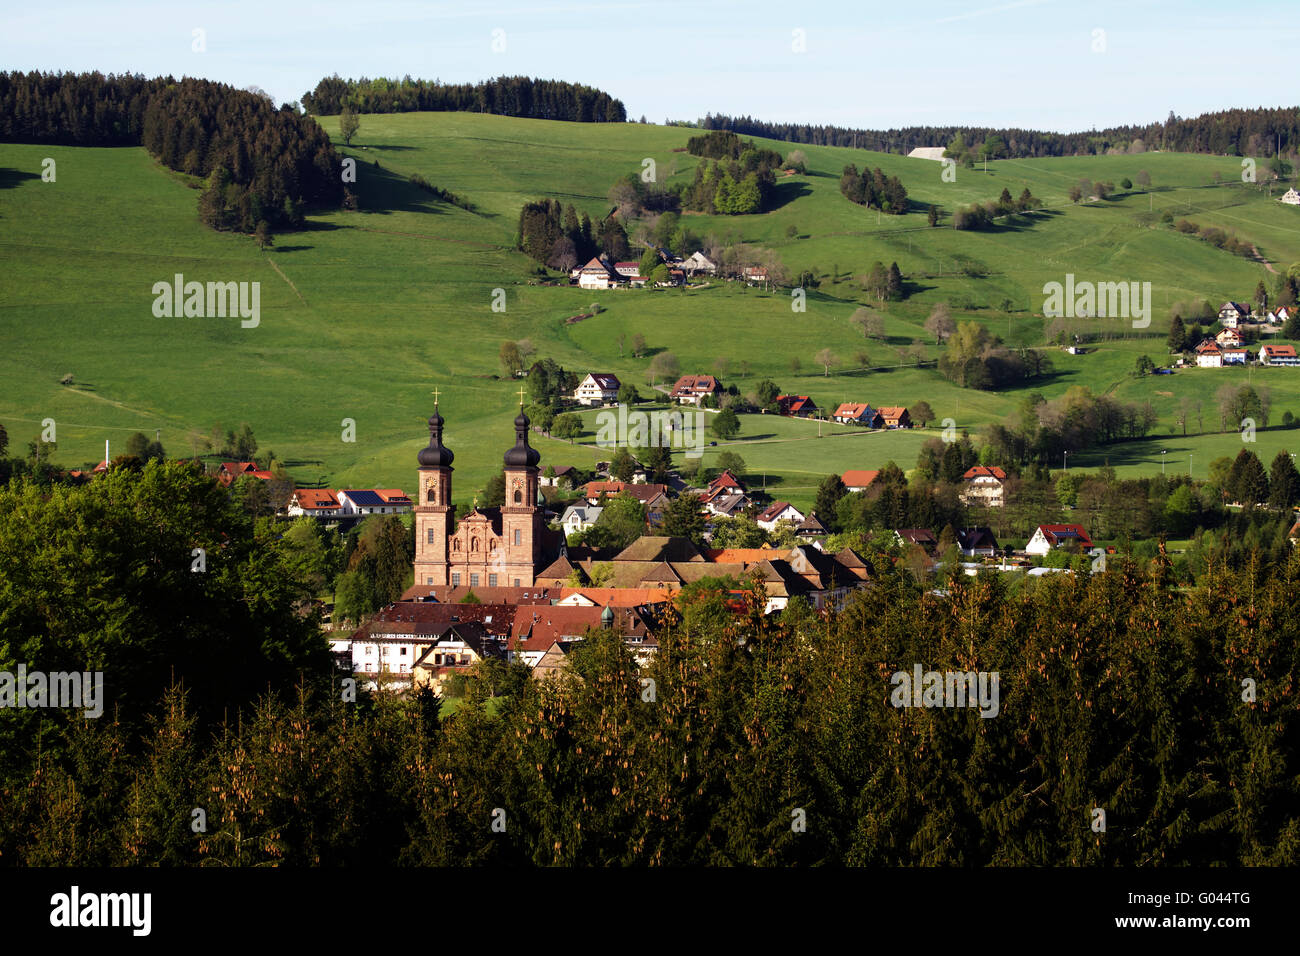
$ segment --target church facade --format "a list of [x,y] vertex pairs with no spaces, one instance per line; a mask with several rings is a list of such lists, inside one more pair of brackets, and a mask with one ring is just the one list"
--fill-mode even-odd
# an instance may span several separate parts
[[558,554],[558,536],[547,529],[542,509],[538,507],[539,453],[528,444],[529,420],[522,410],[514,422],[517,442],[504,455],[505,503],[499,507],[474,508],[457,523],[452,498],[453,452],[442,441],[444,421],[436,409],[429,419],[430,444],[418,454],[418,498],[414,510],[416,545],[414,584],[418,585],[488,587],[533,587],[537,572],[552,562]]

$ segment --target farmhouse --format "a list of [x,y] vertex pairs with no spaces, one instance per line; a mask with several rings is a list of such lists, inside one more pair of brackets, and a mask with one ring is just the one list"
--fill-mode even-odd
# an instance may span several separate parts
[[594,257],[579,270],[578,283],[581,288],[588,289],[609,289],[620,281],[620,275],[599,257]]
[[773,503],[757,516],[756,523],[766,531],[771,532],[775,531],[779,522],[788,521],[797,524],[804,520],[804,515],[788,502],[778,501]]
[[779,414],[790,417],[808,417],[817,413],[818,409],[814,401],[807,396],[785,395],[778,395],[776,400],[778,407]]
[[835,421],[847,424],[859,424],[871,428],[883,427],[883,421],[879,412],[866,403],[841,403],[835,410],[832,416]]
[[342,513],[342,505],[333,491],[326,489],[296,489],[291,498],[286,512],[291,516],[336,517]]
[[1025,548],[1027,553],[1042,556],[1054,549],[1067,546],[1074,546],[1080,549],[1093,547],[1091,540],[1081,525],[1039,525]]
[[639,277],[639,262],[633,261],[621,261],[614,264],[614,270],[618,275],[628,279]]
[[1007,479],[1005,471],[1001,467],[977,465],[967,470],[962,476],[963,486],[959,496],[965,505],[980,504],[989,507],[1002,507],[1005,502],[1004,486]]
[[687,275],[703,274],[714,275],[718,266],[701,252],[697,251],[683,261],[682,266]]
[[1229,301],[1223,304],[1219,312],[1219,321],[1225,329],[1230,328],[1235,329],[1242,323],[1248,321],[1250,316],[1250,308],[1243,304]]
[[1300,193],[1293,187],[1288,190],[1278,201],[1282,203],[1292,205],[1300,205]]
[[621,383],[617,377],[611,373],[589,373],[579,384],[574,393],[574,398],[578,403],[586,406],[603,405],[616,401]]
[[1272,366],[1276,365],[1291,366],[1300,365],[1300,357],[1298,357],[1294,345],[1263,345],[1259,353],[1259,361],[1263,364]]
[[1196,362],[1199,368],[1218,368],[1223,366],[1223,357],[1221,348],[1212,340],[1204,340],[1195,349]]
[[842,481],[849,492],[863,492],[879,476],[879,470],[849,470],[842,474]]
[[889,429],[906,428],[911,428],[910,414],[905,407],[882,407],[879,411],[884,427]]
[[712,375],[687,375],[680,378],[675,385],[670,396],[675,401],[681,404],[701,405],[706,397],[718,394],[722,390],[719,381]]
[[743,279],[750,285],[764,284],[768,282],[769,275],[765,267],[745,267],[743,270]]
[[1243,343],[1243,338],[1240,332],[1235,328],[1225,328],[1218,333],[1215,337],[1215,342],[1222,348],[1239,346]]

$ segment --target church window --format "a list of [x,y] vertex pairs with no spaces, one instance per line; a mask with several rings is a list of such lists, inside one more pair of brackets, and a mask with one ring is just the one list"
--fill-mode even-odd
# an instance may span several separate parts
[[435,544],[435,529],[431,526],[427,528],[427,543],[431,544]]
[[519,505],[522,501],[522,494],[517,488],[514,492],[514,503]]
[[471,541],[471,551],[479,551],[479,543],[477,538],[473,538]]
[[498,582],[498,576],[494,573],[490,573],[488,577],[489,578],[488,583],[490,587],[496,587]]
[[461,543],[459,538],[453,539],[453,551],[461,551]]
[[517,528],[514,531],[514,543],[516,546],[520,546],[522,542],[522,533],[521,529]]
[[461,580],[461,573],[453,572],[451,576],[452,578],[452,587],[459,587]]
[[479,574],[475,573],[471,573],[470,578],[470,586],[472,587],[479,586],[480,580]]

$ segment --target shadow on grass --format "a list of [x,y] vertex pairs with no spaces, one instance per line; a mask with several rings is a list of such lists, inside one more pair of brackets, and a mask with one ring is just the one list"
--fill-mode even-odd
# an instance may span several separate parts
[[23,170],[4,167],[0,167],[0,189],[14,188],[22,182],[26,180],[40,179],[39,174]]

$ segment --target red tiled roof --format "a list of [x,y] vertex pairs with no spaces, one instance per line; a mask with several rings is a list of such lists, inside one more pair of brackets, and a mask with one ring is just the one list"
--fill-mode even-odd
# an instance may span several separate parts
[[970,480],[980,477],[991,477],[1000,480],[1005,480],[1007,476],[1002,468],[995,466],[989,466],[977,465],[967,470],[963,476],[963,480]]
[[842,480],[846,487],[864,487],[870,485],[879,475],[879,470],[849,470],[842,474]]

